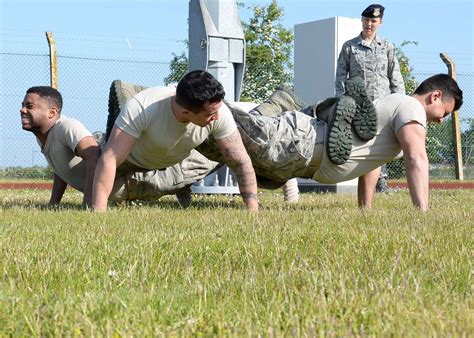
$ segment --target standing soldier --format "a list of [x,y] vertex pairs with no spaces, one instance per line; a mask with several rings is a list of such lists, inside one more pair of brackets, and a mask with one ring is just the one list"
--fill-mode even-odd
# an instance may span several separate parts
[[[369,98],[373,101],[392,93],[398,93],[405,94],[405,88],[398,61],[395,54],[395,48],[392,43],[376,34],[378,27],[382,24],[382,20],[385,8],[379,4],[372,4],[365,9],[362,13],[362,32],[356,37],[350,40],[346,41],[342,47],[338,60],[336,74],[335,88],[337,97],[342,96],[346,90],[344,84],[346,80],[358,76],[362,77],[365,81],[366,91]],[[386,182],[387,172],[384,164],[382,174],[380,174],[377,184],[377,191],[387,191],[388,187]],[[358,107],[359,110],[364,107]]]

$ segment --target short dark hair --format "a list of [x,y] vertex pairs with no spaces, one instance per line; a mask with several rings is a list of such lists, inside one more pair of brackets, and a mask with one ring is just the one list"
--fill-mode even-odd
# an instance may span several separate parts
[[50,86],[36,86],[29,88],[26,93],[28,94],[33,93],[38,95],[43,98],[47,99],[47,100],[50,104],[51,105],[57,107],[59,112],[60,113],[62,109],[63,101],[62,96],[59,91],[54,88]]
[[176,89],[176,103],[193,112],[197,112],[207,103],[215,103],[223,100],[225,96],[225,92],[222,84],[209,73],[202,70],[197,70],[187,73],[179,82]]
[[459,87],[456,81],[450,76],[446,74],[437,74],[426,79],[420,84],[414,92],[414,94],[419,95],[424,95],[433,91],[438,90],[442,91],[443,95],[443,101],[454,99],[455,101],[454,111],[458,110],[462,106],[463,102],[463,92]]

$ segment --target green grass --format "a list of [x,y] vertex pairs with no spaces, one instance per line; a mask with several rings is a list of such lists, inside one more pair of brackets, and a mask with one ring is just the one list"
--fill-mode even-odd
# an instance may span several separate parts
[[196,196],[191,209],[181,210],[172,196],[154,205],[133,205],[112,207],[105,215],[80,210],[81,195],[67,191],[63,207],[52,210],[45,207],[49,197],[48,191],[0,191],[0,254],[1,270],[0,293],[0,336],[186,336],[190,335],[285,336],[473,336],[472,307],[473,191],[432,191],[432,210],[424,215],[412,208],[408,193],[403,191],[388,195],[378,195],[372,212],[362,212],[357,209],[354,196],[305,194],[297,205],[284,205],[280,193],[261,193],[261,213],[254,215],[242,209],[239,197],[213,196]]

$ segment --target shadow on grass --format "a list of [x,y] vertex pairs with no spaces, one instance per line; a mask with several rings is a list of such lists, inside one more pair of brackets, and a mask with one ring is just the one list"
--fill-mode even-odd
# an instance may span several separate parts
[[[136,200],[137,201],[109,202],[109,209],[133,209],[139,207],[158,208],[168,210],[197,210],[217,208],[238,209],[242,209],[244,206],[242,202],[224,201],[199,200],[193,201],[189,207],[185,208],[180,206],[178,202],[169,200],[143,201]],[[10,200],[6,202],[3,201],[0,205],[0,208],[5,209],[13,209],[24,208],[32,210],[47,211],[66,211],[71,210],[76,211],[87,210],[79,203],[66,202],[55,206],[51,206],[46,203],[27,201]]]
[[184,211],[189,210],[198,210],[219,208],[220,209],[224,208],[227,209],[240,209],[244,208],[244,204],[240,201],[226,200],[217,200],[204,199],[200,198],[198,199],[194,199],[188,207],[181,207],[179,203],[175,200],[163,199],[165,200],[147,201],[126,201],[108,204],[112,208],[129,208],[142,207],[157,208],[167,210],[180,210]]
[[24,208],[42,211],[55,211],[76,210],[85,210],[81,204],[69,203],[62,203],[59,205],[51,206],[47,203],[42,203],[14,201],[9,201],[7,202],[3,202],[0,206],[0,208],[7,209],[11,209]]
[[[186,208],[180,206],[176,199],[167,196],[158,200],[148,201],[143,201],[139,200],[133,201],[109,202],[109,210],[131,210],[142,207],[147,208],[155,208],[163,210],[176,210],[184,212],[188,210],[210,210],[215,209],[240,210],[244,210],[245,206],[240,195],[201,195],[194,196],[190,206]],[[260,199],[260,211],[299,211],[312,212],[329,208],[334,209],[343,209],[348,207],[348,202],[347,198],[340,197],[328,198],[333,195],[321,194],[303,194],[297,203],[287,203],[283,202],[282,196],[274,197],[270,197],[266,196]],[[56,206],[50,206],[46,203],[34,198],[30,199],[23,199],[15,198],[4,199],[0,201],[0,208],[7,209],[23,208],[44,211],[86,211],[79,201],[75,202],[66,201]],[[357,209],[356,197],[351,197],[349,206]]]

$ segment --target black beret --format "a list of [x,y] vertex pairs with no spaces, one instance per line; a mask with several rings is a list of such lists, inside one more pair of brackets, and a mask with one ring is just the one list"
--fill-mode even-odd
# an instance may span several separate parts
[[369,6],[362,12],[361,17],[372,18],[381,18],[383,17],[384,9],[385,9],[382,5],[378,4],[373,4]]

